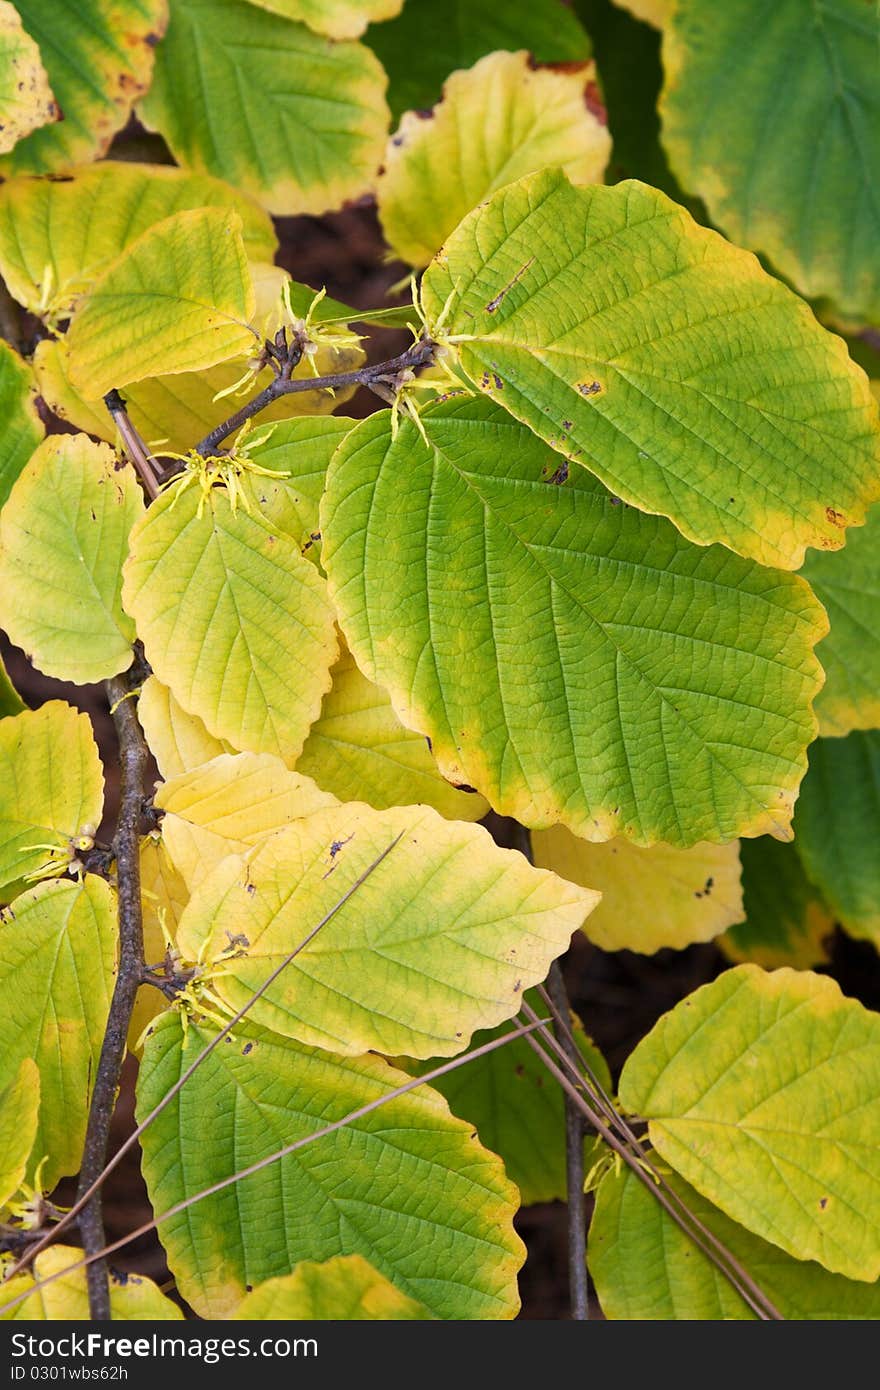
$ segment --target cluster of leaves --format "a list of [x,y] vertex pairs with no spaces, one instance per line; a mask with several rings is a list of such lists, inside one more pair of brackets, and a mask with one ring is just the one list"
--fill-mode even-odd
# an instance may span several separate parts
[[[831,926],[880,941],[878,529],[880,430],[873,386],[831,325],[856,335],[861,360],[880,306],[870,139],[877,18],[857,0],[778,3],[770,29],[758,0],[632,4],[663,33],[662,150],[649,89],[660,38],[620,10],[522,0],[504,7],[395,0],[26,0],[1,6],[0,270],[12,298],[43,325],[27,361],[10,343],[0,352],[0,624],[43,673],[82,685],[134,672],[129,689],[162,778],[139,850],[146,979],[131,1021],[145,1177],[177,1288],[200,1317],[510,1318],[517,1312],[518,1206],[566,1194],[562,1098],[524,1037],[443,1072],[444,1061],[504,1034],[579,929],[605,948],[650,952],[718,937],[736,965],[664,1016],[623,1068],[610,1136],[645,1121],[650,1149],[597,1149],[589,1262],[605,1315],[616,1318],[749,1318],[756,1306],[716,1271],[721,1249],[787,1318],[871,1318],[880,1315],[880,1020],[816,972]],[[120,873],[98,845],[104,781],[88,718],[60,700],[26,711],[4,675],[0,691],[0,1107],[0,1207],[16,1239],[58,1216],[46,1194],[79,1168],[115,980]],[[411,310],[354,311],[297,283],[276,266],[272,215],[322,211],[373,192],[389,248],[420,275]],[[78,1251],[55,1244],[10,1278],[4,1317],[75,1317],[88,1307]],[[176,167],[103,159],[136,101],[140,121],[163,136]],[[411,353],[369,370],[358,325],[414,323]],[[146,1281],[112,1288],[114,1317],[178,1317],[180,1310]],[[475,824],[491,807],[533,831],[534,866]],[[139,450],[145,496],[102,398],[121,389]],[[577,1028],[585,1094],[610,1100],[605,1062]],[[362,381],[389,403],[360,423],[338,412]],[[619,73],[633,54],[646,65],[647,117]],[[233,411],[262,391],[268,408],[236,429]],[[34,396],[75,432],[44,434]],[[700,1244],[673,1219],[677,1202],[709,1236]],[[757,31],[766,62],[746,64]]]

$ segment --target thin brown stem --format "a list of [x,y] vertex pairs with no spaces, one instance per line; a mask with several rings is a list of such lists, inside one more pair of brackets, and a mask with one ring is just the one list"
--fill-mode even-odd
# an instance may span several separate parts
[[[114,842],[118,891],[119,950],[118,971],[100,1055],[89,1113],[78,1187],[79,1226],[85,1252],[94,1256],[105,1244],[100,1191],[94,1190],[95,1179],[105,1166],[111,1121],[118,1092],[130,1021],[144,968],[139,839],[144,775],[149,754],[130,693],[142,683],[142,667],[137,660],[128,672],[107,682],[107,690],[120,750],[121,782],[121,804]],[[88,1270],[89,1314],[94,1321],[111,1318],[107,1270],[103,1260],[96,1260]]]
[[117,390],[112,390],[104,396],[104,402],[118,431],[126,450],[150,500],[154,500],[158,496],[160,488],[160,478],[158,465],[129,417],[125,401]]

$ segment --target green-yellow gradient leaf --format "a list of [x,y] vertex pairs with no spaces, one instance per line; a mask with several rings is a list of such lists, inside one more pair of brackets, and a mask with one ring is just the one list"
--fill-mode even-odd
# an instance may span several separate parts
[[[8,1313],[4,1313],[0,1306],[0,1319],[10,1321],[86,1321],[90,1320],[89,1301],[85,1269],[79,1269],[65,1276],[62,1271],[82,1260],[83,1250],[59,1244],[43,1251],[36,1257],[33,1267],[37,1282],[56,1277]],[[161,1321],[182,1320],[183,1314],[180,1307],[164,1296],[154,1282],[142,1275],[116,1272],[111,1268],[109,1276],[111,1314],[114,1321]],[[23,1273],[3,1285],[0,1291],[0,1300],[6,1303],[34,1288],[35,1281],[31,1273]]]
[[27,135],[0,162],[0,177],[23,173],[53,173],[96,158],[105,152],[114,134],[126,124],[134,102],[150,86],[155,46],[166,24],[167,0],[15,0],[25,29],[37,44],[62,118]]
[[115,969],[116,937],[114,894],[104,880],[88,875],[80,885],[69,881],[42,884],[19,895],[0,920],[0,977],[5,1003],[0,1022],[0,1090],[16,1079],[23,1058],[33,1059],[40,1072],[40,1117],[28,1167],[29,1182],[43,1157],[48,1158],[39,1175],[45,1191],[51,1191],[61,1176],[78,1172],[93,1081],[106,1025]]
[[572,835],[563,825],[532,833],[535,862],[571,881],[594,887],[602,892],[602,900],[584,925],[585,934],[605,951],[627,949],[648,954],[664,948],[681,949],[690,944],[710,940],[742,918],[743,904],[738,840],[722,844],[699,843],[685,850],[661,843],[645,849],[619,837],[605,843],[591,843]]
[[431,407],[422,416],[432,447],[426,448],[407,420],[393,442],[387,413],[370,417],[348,436],[333,459],[323,506],[323,559],[345,636],[362,671],[388,690],[404,724],[429,736],[441,771],[450,781],[476,786],[497,810],[538,828],[561,822],[586,839],[603,840],[622,834],[642,845],[661,839],[679,845],[765,832],[788,838],[792,803],[816,728],[810,705],[822,676],[811,647],[825,630],[825,616],[802,579],[763,569],[720,548],[696,548],[667,522],[619,505],[586,470],[574,469],[559,486],[559,456],[488,400],[464,400]]
[[379,1320],[426,1320],[432,1317],[423,1306],[402,1292],[361,1255],[340,1255],[323,1262],[301,1261],[292,1274],[265,1281],[244,1297],[231,1317],[236,1320],[319,1320],[342,1321]]
[[11,346],[0,340],[0,415],[3,425],[0,435],[0,509],[5,504],[14,483],[43,436],[44,429],[35,406],[36,391],[32,372]]
[[602,182],[611,146],[609,132],[587,105],[584,92],[596,81],[594,64],[568,65],[561,70],[534,67],[527,52],[501,52],[489,54],[470,69],[453,73],[445,83],[443,98],[426,120],[423,112],[407,112],[389,143],[377,191],[381,221],[388,244],[400,258],[419,268],[426,264],[466,213],[506,184],[550,165],[561,166],[574,184]]
[[104,787],[101,764],[88,716],[59,701],[50,701],[34,712],[29,710],[0,720],[0,889],[60,858],[74,857],[73,842],[83,835],[93,835],[101,819]]
[[702,226],[659,191],[631,180],[611,187],[573,187],[559,170],[547,170],[511,184],[465,218],[425,273],[421,294],[432,330],[459,338],[459,364],[477,387],[491,395],[567,458],[595,472],[615,494],[645,511],[669,516],[688,538],[704,545],[716,541],[765,564],[797,569],[807,546],[836,549],[844,543],[845,527],[862,522],[867,504],[880,494],[880,435],[876,405],[864,374],[851,362],[842,341],[819,327],[806,303],[761,269],[756,259]]
[[[525,1252],[512,1224],[518,1197],[499,1160],[481,1148],[470,1126],[450,1116],[445,1100],[426,1087],[387,1103],[160,1224],[159,1233],[181,1293],[200,1316],[225,1317],[234,1313],[248,1286],[291,1273],[301,1260],[322,1261],[341,1255],[362,1254],[403,1293],[421,1303],[432,1316],[454,1319],[511,1319],[519,1308],[515,1279]],[[340,1058],[237,1025],[235,1044],[216,1048],[189,1082],[144,1133],[144,1172],[154,1210],[160,1215],[176,1202],[387,1095],[408,1078],[377,1057]],[[183,1038],[177,1017],[161,1019],[146,1047],[138,1083],[138,1111],[142,1116],[162,1098],[217,1030],[193,1025]],[[211,1144],[204,1143],[205,1115],[211,1115]]]
[[827,940],[834,931],[834,920],[816,888],[807,879],[799,853],[800,842],[783,844],[767,836],[741,843],[740,850],[742,864],[743,918],[720,938],[718,945],[734,961],[751,961],[767,969],[788,966],[805,969],[825,963],[828,959]]
[[448,819],[471,821],[481,819],[489,808],[483,796],[456,788],[442,777],[424,737],[406,728],[396,716],[388,693],[365,677],[346,650],[331,672],[333,683],[323,702],[320,718],[313,725],[296,767],[342,801],[362,801],[380,810],[390,806],[422,803],[433,807]]
[[260,844],[244,861],[230,857],[202,882],[181,919],[177,943],[188,958],[215,959],[233,937],[247,940],[241,956],[227,962],[212,988],[234,1012],[395,840],[393,849],[248,1012],[256,1024],[300,1041],[350,1055],[370,1050],[413,1057],[450,1056],[463,1049],[474,1029],[494,1026],[519,1011],[523,990],[541,981],[595,904],[597,895],[530,866],[517,852],[499,849],[482,827],[446,821],[430,808],[412,807],[380,811],[352,804],[314,813]]
[[335,797],[319,788],[309,777],[290,770],[274,755],[245,753],[236,755],[221,754],[205,764],[171,778],[156,792],[156,803],[163,812],[163,842],[172,862],[192,890],[220,861],[230,855],[243,855],[268,836],[286,828],[294,821],[338,804]]
[[880,942],[880,731],[854,732],[844,738],[820,738],[810,748],[808,773],[804,781],[795,821],[796,843],[809,879],[817,886],[835,917],[852,935]]
[[18,479],[0,517],[0,624],[43,673],[83,685],[114,676],[131,665],[134,624],[121,607],[121,565],[127,553],[129,531],[143,513],[143,498],[132,467],[117,468],[114,450],[80,435],[55,435],[43,441]]
[[371,22],[387,20],[399,14],[405,0],[249,0],[254,4],[277,15],[303,23],[316,32],[337,40],[359,38]]
[[147,229],[106,270],[75,317],[67,338],[72,386],[92,400],[110,390],[153,375],[192,371],[212,366],[252,350],[257,338],[247,324],[255,309],[253,288],[243,245],[240,215],[223,207],[182,211]]
[[16,1073],[0,1093],[0,1208],[4,1207],[17,1192],[25,1177],[37,1132],[40,1107],[40,1074],[36,1063],[29,1057],[23,1057]]
[[[173,941],[180,917],[189,898],[189,891],[184,880],[175,867],[159,832],[153,832],[141,841],[140,856],[141,893],[143,917],[144,959],[148,967],[161,969],[165,960],[167,945],[163,924]],[[138,992],[128,1030],[128,1045],[130,1050],[137,1051],[145,1030],[152,1020],[168,1007],[168,1001],[158,989],[151,985],[142,985]]]
[[[481,1143],[503,1159],[508,1177],[518,1186],[523,1205],[567,1198],[565,1119],[564,1093],[525,1039],[518,1039],[439,1078],[432,1085],[445,1096],[453,1113],[476,1127]],[[574,1018],[571,1026],[580,1051],[608,1092],[613,1088],[605,1061]],[[492,1030],[475,1034],[472,1045],[478,1046],[511,1030],[509,1022]],[[549,1014],[537,991],[528,991],[524,1000],[543,1018]],[[420,1063],[418,1070],[428,1070],[433,1062]]]
[[0,154],[7,154],[20,139],[46,124],[58,120],[61,114],[54,98],[37,44],[23,28],[20,16],[9,0],[0,2]]
[[826,673],[826,682],[816,702],[820,733],[838,738],[854,730],[880,727],[880,509],[872,508],[865,526],[851,532],[844,550],[840,554],[811,554],[801,571],[826,609],[832,629],[816,651]]
[[211,734],[244,751],[269,752],[286,759],[298,757],[330,682],[329,670],[338,652],[333,615],[322,578],[302,555],[296,541],[278,529],[270,531],[255,499],[261,479],[243,481],[246,502],[233,511],[227,490],[213,487],[203,500],[197,486],[164,492],[132,532],[130,556],[124,571],[123,603],[133,617],[153,670],[187,711],[200,716]]
[[389,122],[383,69],[370,50],[356,42],[333,43],[304,26],[240,0],[170,0],[171,20],[167,34],[158,51],[153,85],[139,109],[145,123],[162,134],[180,164],[220,176],[258,199],[271,212],[280,215],[323,212],[369,191],[382,157]]
[[631,12],[636,18],[659,29],[663,29],[670,17],[675,0],[615,0],[624,8]]
[[875,1159],[880,1143],[880,1018],[843,994],[832,979],[784,968],[768,974],[751,964],[734,967],[684,1000],[660,1020],[627,1061],[620,1080],[620,1101],[626,1110],[648,1119],[650,1140],[663,1159],[729,1217],[799,1260],[816,1260],[831,1272],[870,1282],[880,1276],[880,1177]]
[[235,752],[231,745],[212,736],[198,717],[187,713],[180,705],[168,687],[164,686],[155,676],[151,675],[141,689],[138,701],[138,717],[162,777],[168,779],[192,770],[224,753]]
[[713,221],[737,242],[763,252],[807,297],[830,297],[841,311],[875,322],[880,316],[880,280],[876,251],[880,230],[880,141],[876,138],[880,114],[880,12],[865,0],[827,0],[807,5],[801,0],[778,0],[769,8],[760,0],[727,0],[723,6],[707,0],[676,0],[671,21],[664,29],[663,61],[667,79],[661,103],[663,137],[674,171],[684,187],[703,197]]
[[389,103],[396,121],[404,111],[430,108],[440,98],[442,85],[453,70],[471,67],[480,57],[498,50],[528,50],[538,62],[581,62],[590,57],[590,40],[566,0],[507,0],[503,5],[476,3],[472,0],[407,0],[399,18],[370,27],[366,39],[390,76]]
[[1,658],[0,661],[0,719],[19,714],[26,708],[11,681]]
[[108,161],[73,169],[63,180],[19,177],[0,185],[0,270],[12,295],[32,313],[52,317],[67,317],[105,269],[146,230],[178,212],[213,206],[237,211],[242,219],[242,238],[250,261],[271,261],[277,245],[271,220],[257,203],[221,180],[172,167],[114,161]]
[[[756,1315],[692,1240],[675,1224],[647,1187],[629,1169],[620,1174],[609,1173],[600,1185],[590,1228],[588,1262],[605,1317],[612,1320],[752,1320]],[[876,1320],[880,1315],[880,1287],[834,1275],[815,1263],[797,1260],[733,1222],[674,1174],[666,1174],[666,1180],[686,1206],[728,1249],[787,1320]]]

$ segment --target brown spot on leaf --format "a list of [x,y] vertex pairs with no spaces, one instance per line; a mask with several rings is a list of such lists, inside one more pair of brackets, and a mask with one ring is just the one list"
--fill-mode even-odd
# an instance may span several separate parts
[[515,273],[507,283],[502,288],[497,295],[484,306],[487,313],[494,313],[498,309],[504,298],[531,266],[535,260],[534,256],[528,259]]
[[576,389],[582,396],[587,397],[598,395],[602,393],[604,389],[601,382],[595,380],[587,382],[581,382],[576,384]]
[[824,1211],[827,1207],[829,1198],[825,1197],[821,1197],[818,1204],[820,1209]]
[[845,528],[846,524],[846,519],[844,513],[838,511],[829,506],[825,510],[826,520],[832,525],[839,528]]

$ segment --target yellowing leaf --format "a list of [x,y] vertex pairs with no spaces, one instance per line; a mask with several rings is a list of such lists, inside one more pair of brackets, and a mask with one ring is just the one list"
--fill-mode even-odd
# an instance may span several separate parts
[[369,23],[387,20],[400,13],[404,0],[249,0],[254,4],[275,14],[304,23],[319,34],[324,34],[334,39],[357,38],[363,33]]
[[630,1112],[648,1119],[650,1140],[663,1159],[729,1217],[799,1260],[816,1260],[831,1272],[866,1281],[880,1276],[880,1177],[875,1159],[880,1141],[880,1017],[843,995],[833,980],[784,968],[768,975],[751,964],[732,969],[691,995],[662,1018],[626,1062],[620,1081],[620,1102]]
[[49,1156],[39,1175],[46,1191],[51,1191],[60,1177],[79,1170],[91,1092],[107,1019],[115,969],[116,941],[114,896],[105,881],[88,874],[82,884],[65,882],[44,883],[19,895],[0,920],[0,978],[5,1004],[0,1019],[0,1090],[16,1080],[23,1059],[32,1058],[41,1073],[39,1123],[28,1167],[29,1182],[43,1157]]
[[131,552],[124,571],[123,604],[134,618],[152,668],[186,710],[199,716],[213,736],[245,751],[270,752],[288,760],[298,756],[330,682],[329,669],[337,654],[334,620],[324,582],[287,534],[269,530],[257,503],[259,476],[255,483],[242,479],[245,499],[233,512],[226,489],[212,487],[203,500],[198,485],[163,492],[131,534]]
[[146,230],[179,211],[213,207],[236,210],[242,218],[242,236],[247,256],[253,261],[272,260],[277,244],[271,221],[258,204],[221,180],[172,167],[109,160],[71,170],[62,181],[24,177],[10,179],[0,187],[0,269],[12,295],[32,313],[55,318],[66,318],[106,268]]
[[880,859],[877,849],[880,839],[880,731],[854,732],[844,738],[819,738],[810,748],[808,773],[798,802],[795,823],[797,847],[809,878],[816,884],[835,917],[853,935],[880,943]]
[[[590,1229],[588,1261],[605,1318],[616,1320],[746,1320],[756,1316],[732,1286],[719,1274],[700,1248],[678,1227],[644,1184],[630,1170],[608,1174],[600,1185]],[[820,1320],[877,1319],[880,1315],[880,1286],[856,1282],[828,1272],[815,1263],[799,1261],[731,1221],[673,1173],[665,1178],[682,1202],[736,1258],[787,1320]]]
[[826,673],[826,682],[816,701],[821,734],[840,737],[854,730],[880,727],[880,509],[873,508],[864,527],[851,531],[844,551],[836,554],[810,554],[801,572],[827,610],[832,629],[816,651]]
[[96,158],[105,152],[114,134],[126,124],[134,102],[149,85],[156,43],[163,30],[167,11],[166,0],[15,0],[25,29],[38,46],[62,119],[29,133],[0,162],[0,175],[56,172]]
[[0,418],[4,422],[0,435],[0,509],[4,505],[15,481],[43,436],[44,429],[34,403],[36,393],[32,372],[10,345],[0,339]]
[[425,1320],[431,1317],[424,1307],[397,1288],[360,1255],[339,1255],[323,1262],[301,1261],[292,1274],[265,1281],[245,1296],[231,1316],[234,1320],[328,1320],[337,1321],[384,1320]]
[[669,516],[686,537],[702,545],[717,541],[764,564],[797,569],[807,546],[837,550],[880,492],[880,434],[877,406],[864,375],[850,360],[843,342],[820,328],[808,306],[744,252],[702,226],[657,190],[630,180],[612,187],[573,187],[560,171],[547,170],[512,183],[466,217],[426,271],[421,291],[430,330],[458,341],[458,363],[469,378],[565,457],[593,471],[618,496],[643,511]]
[[[42,1288],[34,1287],[41,1280],[46,1280],[83,1259],[83,1250],[57,1243],[35,1257],[33,1268],[36,1279],[29,1273],[22,1273],[3,1285],[0,1298],[5,1303],[33,1288],[33,1294],[8,1313],[4,1313],[0,1305],[0,1319],[10,1321],[88,1321],[90,1317],[85,1268],[66,1275],[62,1274]],[[110,1268],[110,1312],[114,1321],[158,1321],[181,1320],[184,1315],[179,1307],[164,1296],[154,1282],[142,1275],[118,1272]]]
[[44,125],[59,119],[60,113],[53,96],[37,45],[24,29],[19,15],[9,0],[0,0],[0,153],[7,153],[24,136]]
[[638,19],[659,29],[663,29],[664,25],[668,22],[676,0],[614,0],[630,12]]
[[278,758],[268,754],[247,754],[221,755],[193,770],[171,778],[156,791],[156,803],[163,811],[163,843],[179,872],[192,890],[225,857],[244,853],[294,821],[337,804],[336,798],[320,789],[310,778],[289,770]]
[[362,675],[350,654],[345,650],[331,673],[333,684],[322,705],[321,715],[312,727],[296,768],[343,801],[363,801],[379,810],[394,805],[423,803],[432,806],[448,819],[479,820],[489,808],[483,796],[457,789],[442,777],[430,753],[426,739],[406,728],[395,715],[388,693]]
[[43,441],[18,479],[0,516],[0,621],[14,642],[26,650],[37,667],[48,675],[82,684],[109,678],[131,665],[135,626],[121,606],[121,561],[127,553],[129,531],[143,512],[143,498],[132,467],[117,468],[113,450],[82,435],[57,435]]
[[255,334],[246,324],[254,310],[254,296],[241,236],[241,220],[238,214],[219,207],[180,212],[147,229],[109,266],[74,319],[67,337],[72,385],[90,399],[157,373],[187,372],[211,366],[249,351],[256,344]]
[[177,942],[186,957],[213,960],[233,936],[248,941],[243,956],[229,961],[211,987],[234,1012],[367,868],[400,836],[392,851],[248,1012],[255,1023],[308,1044],[351,1055],[368,1050],[417,1057],[453,1055],[463,1049],[474,1029],[494,1026],[519,1011],[523,990],[545,978],[548,969],[596,903],[597,895],[530,866],[517,852],[499,850],[483,828],[444,820],[435,811],[417,806],[379,811],[354,804],[319,811],[258,845],[244,862],[230,857],[200,884],[181,920]]
[[358,42],[331,43],[304,26],[251,5],[220,0],[171,0],[171,22],[158,54],[153,84],[139,111],[145,123],[163,135],[176,158],[183,166],[216,174],[257,198],[270,211],[279,215],[324,212],[368,191],[381,160],[388,124],[384,72],[374,55]]
[[0,660],[0,718],[4,718],[21,713],[26,707],[11,682],[1,658]]
[[782,844],[768,836],[740,843],[744,918],[721,937],[718,943],[727,956],[736,961],[752,961],[767,969],[783,966],[807,968],[825,963],[828,958],[826,943],[834,929],[834,920],[817,889],[807,880],[799,852],[801,842]]
[[605,951],[627,949],[649,954],[663,948],[681,949],[693,942],[710,940],[742,917],[739,846],[737,840],[724,844],[700,843],[684,850],[660,843],[643,849],[620,837],[598,845],[575,837],[561,825],[548,830],[533,832],[534,862],[572,881],[600,890],[603,898],[585,924],[584,933]]
[[361,671],[388,691],[397,715],[407,727],[429,736],[442,775],[482,791],[495,810],[542,829],[560,821],[585,838],[688,844],[767,832],[789,839],[792,804],[816,727],[810,704],[822,678],[812,648],[826,629],[825,615],[803,580],[759,567],[720,548],[695,548],[667,522],[619,505],[585,469],[573,469],[563,483],[558,455],[490,401],[468,399],[429,407],[422,412],[429,448],[406,419],[393,440],[388,412],[360,422],[333,455],[322,505],[323,559],[341,627]]
[[0,1093],[0,1208],[4,1207],[17,1192],[24,1179],[37,1132],[40,1102],[40,1074],[36,1063],[29,1057],[22,1057],[17,1073]]
[[168,687],[164,685],[152,674],[144,684],[138,697],[138,717],[162,777],[166,780],[196,768],[223,753],[234,753],[232,746],[212,736],[198,717],[187,713],[180,705]]
[[[776,0],[769,11],[760,0],[725,0],[723,6],[702,0],[675,0],[664,34],[663,59],[666,80],[661,102],[663,141],[679,182],[704,200],[713,221],[736,242],[763,252],[807,298],[829,297],[841,312],[875,323],[880,317],[880,280],[876,251],[880,228],[880,204],[876,192],[880,179],[880,85],[877,81],[880,22],[877,6],[860,0],[828,0],[805,7],[801,0]],[[760,44],[761,61],[753,62],[756,42]]]
[[[166,952],[166,942],[161,923],[162,917],[172,940],[176,934],[177,924],[189,897],[187,885],[176,869],[158,832],[154,832],[142,839],[140,855],[141,890],[143,914],[144,959],[148,967],[162,967]],[[143,984],[138,992],[128,1031],[128,1046],[133,1052],[151,1020],[168,1007],[169,1002],[155,986]]]
[[50,701],[35,711],[28,710],[0,721],[0,888],[44,867],[56,858],[63,862],[76,854],[75,841],[84,834],[93,835],[102,816],[103,775],[88,716],[59,701]]
[[495,52],[481,59],[472,69],[453,73],[445,83],[443,99],[426,120],[423,112],[407,112],[388,146],[377,192],[384,233],[394,253],[417,268],[425,265],[466,213],[503,186],[549,165],[559,165],[574,183],[601,182],[611,147],[610,135],[585,103],[585,88],[596,80],[593,63],[567,65],[561,70],[534,67],[527,53]]
[[[248,1285],[289,1274],[303,1261],[324,1261],[339,1255],[363,1254],[403,1293],[422,1303],[432,1316],[453,1319],[510,1319],[519,1308],[515,1277],[525,1252],[512,1224],[518,1197],[499,1160],[480,1147],[470,1126],[450,1116],[446,1102],[427,1086],[392,1100],[383,1099],[408,1078],[378,1057],[339,1058],[245,1026],[236,1026],[236,1044],[218,1046],[143,1135],[144,1170],[153,1209],[160,1214],[179,1201],[366,1105],[384,1101],[366,1114],[162,1223],[158,1231],[182,1295],[200,1316],[226,1318],[238,1308]],[[165,1016],[148,1041],[138,1080],[138,1116],[143,1116],[161,1099],[217,1031],[208,1025],[191,1026],[183,1037],[177,1016]],[[210,1115],[211,1143],[205,1143],[205,1116]]]

